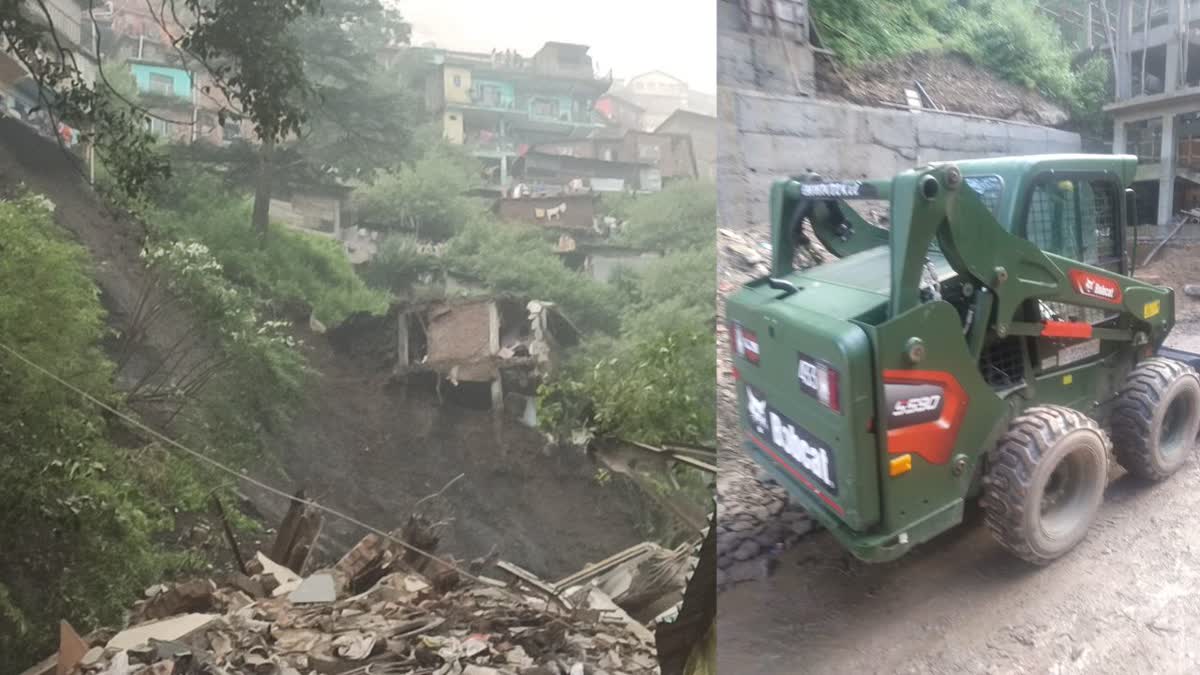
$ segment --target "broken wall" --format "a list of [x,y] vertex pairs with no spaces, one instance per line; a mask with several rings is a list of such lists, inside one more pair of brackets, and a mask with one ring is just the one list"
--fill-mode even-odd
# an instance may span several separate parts
[[837,179],[885,178],[930,161],[1012,155],[1081,151],[1080,135],[1035,125],[944,113],[871,108],[799,97],[769,94],[727,87],[722,90],[722,107],[718,197],[722,224],[736,228],[769,222],[769,193],[772,181],[810,169],[825,177]]
[[497,307],[493,302],[446,306],[431,312],[428,317],[428,362],[457,364],[454,379],[470,381],[490,381],[496,376],[494,367],[487,360],[499,350]]

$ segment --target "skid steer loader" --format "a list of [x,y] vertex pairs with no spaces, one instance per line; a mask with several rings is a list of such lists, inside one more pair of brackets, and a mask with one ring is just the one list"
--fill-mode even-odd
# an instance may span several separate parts
[[[867,561],[888,561],[963,521],[965,504],[978,497],[986,523],[1003,547],[1031,563],[1045,564],[1068,552],[1083,539],[1098,510],[1108,479],[1109,453],[1127,472],[1152,481],[1165,479],[1187,462],[1200,427],[1200,381],[1193,367],[1200,357],[1161,346],[1174,324],[1174,292],[1134,279],[1126,242],[1133,221],[1135,156],[1043,155],[930,164],[881,181],[825,182],[812,174],[775,183],[771,191],[772,256],[770,274],[747,284],[726,301],[746,450],[855,556]],[[849,205],[854,200],[888,201],[888,223],[872,225]],[[798,249],[815,250],[817,241],[835,260],[803,270],[795,266]]]

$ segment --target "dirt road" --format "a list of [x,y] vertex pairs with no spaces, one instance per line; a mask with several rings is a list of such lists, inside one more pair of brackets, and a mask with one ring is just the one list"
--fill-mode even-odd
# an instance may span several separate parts
[[[736,585],[719,596],[719,671],[747,675],[827,673],[1190,673],[1200,672],[1200,524],[1200,459],[1196,458],[1163,485],[1145,486],[1116,468],[1095,528],[1078,549],[1048,568],[1035,569],[1011,557],[996,545],[978,517],[890,564],[868,565],[850,558],[825,532],[814,532],[761,568],[775,567],[772,576]],[[1178,326],[1170,344],[1191,350],[1200,346],[1198,303],[1179,294]],[[1148,271],[1180,290],[1200,250],[1177,249]],[[730,416],[722,415],[722,439],[729,439]]]
[[773,577],[736,586],[720,596],[719,671],[745,674],[844,673],[1193,673],[1200,665],[1200,533],[1194,514],[1200,511],[1200,464],[1194,461],[1164,485],[1148,488],[1125,476],[1111,483],[1096,527],[1079,549],[1050,567],[1037,570],[1005,554],[979,522],[967,524],[918,549],[898,562],[871,566],[849,559],[825,532],[810,537],[783,555]]

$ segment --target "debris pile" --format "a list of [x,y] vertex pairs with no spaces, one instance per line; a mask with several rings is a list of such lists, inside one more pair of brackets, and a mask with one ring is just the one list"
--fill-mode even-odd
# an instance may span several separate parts
[[234,573],[219,580],[199,580],[152,587],[130,613],[130,627],[117,633],[98,632],[85,641],[64,639],[61,653],[29,672],[89,675],[294,675],[323,674],[534,675],[583,675],[659,673],[652,635],[595,586],[582,584],[553,595],[519,583],[511,584],[463,573],[457,567],[407,550],[388,539],[370,534],[333,566],[303,578],[260,553],[245,565],[249,574]]

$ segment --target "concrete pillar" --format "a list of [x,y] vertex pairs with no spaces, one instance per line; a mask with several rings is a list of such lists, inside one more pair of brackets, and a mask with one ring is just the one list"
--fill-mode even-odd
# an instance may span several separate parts
[[398,312],[397,337],[397,348],[398,346],[396,365],[394,370],[398,371],[407,367],[410,361],[409,348],[408,313],[404,312]]
[[507,186],[508,156],[502,154],[500,158],[500,184],[503,188]]
[[1164,225],[1174,222],[1174,188],[1176,173],[1176,154],[1177,144],[1174,113],[1170,113],[1163,116],[1162,121],[1162,138],[1161,151],[1157,224]]
[[502,328],[497,302],[492,302],[488,304],[489,328],[489,353],[495,356],[500,350],[500,336]]
[[504,405],[502,381],[501,377],[498,375],[491,383],[492,411],[498,415],[502,415],[504,411]]
[[1128,151],[1127,146],[1126,123],[1124,119],[1116,118],[1113,123],[1113,139],[1112,150],[1113,154],[1126,154]]
[[1185,25],[1182,19],[1186,11],[1183,6],[1184,0],[1169,0],[1167,4],[1168,18],[1168,25],[1173,27],[1174,29],[1166,44],[1164,83],[1164,92],[1168,93],[1173,92],[1179,87],[1181,78],[1180,68],[1182,57],[1182,51],[1186,38]]
[[1120,0],[1117,18],[1117,56],[1115,79],[1116,100],[1126,100],[1132,96],[1132,63],[1131,59],[1132,5],[1132,0]]
[[1093,24],[1093,5],[1090,1],[1087,6],[1086,17],[1086,25],[1085,32],[1086,46],[1089,51],[1094,48],[1093,32],[1092,28]]

